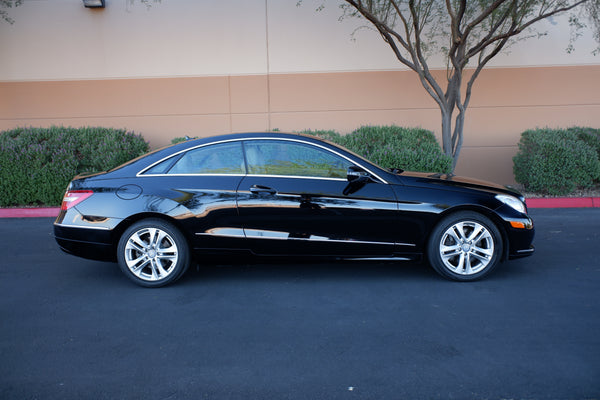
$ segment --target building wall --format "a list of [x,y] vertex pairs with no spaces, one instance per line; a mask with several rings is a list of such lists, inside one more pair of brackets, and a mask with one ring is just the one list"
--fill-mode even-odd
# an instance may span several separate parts
[[[337,21],[339,14],[335,0],[327,2],[324,11],[314,12],[319,1],[306,0],[297,8],[296,1],[268,0],[224,0],[217,2],[163,0],[147,9],[138,2],[108,0],[105,10],[86,10],[79,0],[26,0],[23,6],[11,10],[15,25],[0,24],[0,130],[18,126],[97,125],[126,128],[143,134],[154,147],[169,143],[174,136],[203,136],[231,132],[277,129],[284,131],[307,129],[336,129],[344,134],[364,124],[392,124],[424,127],[440,134],[440,118],[437,106],[420,85],[414,74],[402,67],[375,32],[363,29],[352,35],[359,23],[351,20]],[[512,157],[516,152],[520,133],[527,128],[581,125],[600,126],[600,62],[589,53],[594,43],[584,38],[573,55],[565,53],[569,33],[564,21],[548,21],[549,38],[521,43],[483,72],[476,84],[465,127],[465,143],[456,173],[512,184]],[[440,61],[431,61],[441,79],[444,73]]]

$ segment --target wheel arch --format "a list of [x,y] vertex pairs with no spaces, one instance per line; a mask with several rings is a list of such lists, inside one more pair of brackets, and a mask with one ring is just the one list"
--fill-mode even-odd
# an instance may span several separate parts
[[[450,215],[465,211],[479,213],[491,220],[499,231],[502,238],[502,253],[500,261],[504,261],[508,259],[509,251],[509,240],[505,225],[501,217],[491,209],[480,205],[472,204],[467,205],[461,205],[447,209],[438,215],[438,217],[433,225],[432,231],[441,221]],[[427,238],[425,249],[425,253],[427,255],[429,238]]]
[[192,243],[191,239],[179,220],[163,213],[151,212],[142,212],[130,216],[121,221],[113,230],[112,244],[115,255],[120,237],[121,237],[125,230],[135,223],[142,220],[149,219],[159,219],[174,225],[182,234],[185,238],[190,249],[192,248]]

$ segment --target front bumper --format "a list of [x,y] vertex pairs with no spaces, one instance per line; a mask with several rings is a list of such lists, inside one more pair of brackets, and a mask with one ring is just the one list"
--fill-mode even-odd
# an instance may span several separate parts
[[506,258],[512,259],[530,256],[536,251],[532,244],[535,236],[535,232],[534,221],[526,214],[520,213],[509,206],[504,204],[496,210],[497,215],[501,218],[504,227],[506,248],[504,253]]
[[532,244],[529,248],[525,249],[518,250],[509,254],[509,259],[513,259],[527,257],[532,255],[535,251],[535,248]]
[[[511,259],[526,257],[531,255],[535,252],[535,248],[532,244],[535,236],[535,231],[532,220],[529,218],[519,220],[517,221],[523,223],[526,228],[516,228],[508,221],[507,227],[508,245],[508,258]],[[513,217],[511,221],[516,221]]]

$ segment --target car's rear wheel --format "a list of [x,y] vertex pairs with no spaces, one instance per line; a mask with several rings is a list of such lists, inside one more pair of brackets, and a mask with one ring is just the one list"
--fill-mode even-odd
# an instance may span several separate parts
[[119,241],[117,252],[117,258],[120,267],[127,277],[137,284],[146,287],[160,287],[173,282],[183,275],[189,266],[190,262],[189,247],[183,234],[171,223],[158,219],[146,219],[135,223],[125,230]]
[[429,262],[436,271],[443,276],[457,281],[471,281],[479,279],[490,273],[500,262],[503,246],[501,234],[495,224],[488,218],[478,213],[465,211],[449,215],[440,222],[433,231],[430,237],[427,251]]

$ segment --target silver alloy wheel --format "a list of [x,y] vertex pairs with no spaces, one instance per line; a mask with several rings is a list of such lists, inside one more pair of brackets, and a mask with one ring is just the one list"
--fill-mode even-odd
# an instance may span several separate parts
[[151,227],[147,227],[135,231],[128,239],[124,251],[125,261],[128,268],[135,276],[145,281],[154,281],[163,280],[174,272],[178,259],[178,249],[175,240],[166,232],[160,229]]
[[474,275],[486,268],[492,260],[494,255],[494,240],[488,229],[480,223],[473,221],[460,221],[447,229],[442,236],[439,246],[439,253],[444,264],[450,271],[460,275]]

